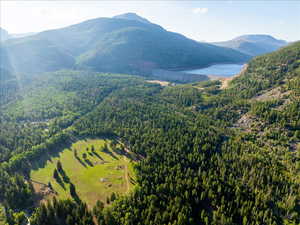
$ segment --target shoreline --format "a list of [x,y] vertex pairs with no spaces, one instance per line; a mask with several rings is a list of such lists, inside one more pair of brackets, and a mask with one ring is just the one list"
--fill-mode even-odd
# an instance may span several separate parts
[[235,63],[229,62],[231,63],[227,62],[222,62],[224,63],[213,63],[209,64],[206,66],[201,66],[203,67],[198,66],[192,67],[181,67],[169,69],[165,69],[165,70],[177,72],[183,72],[187,71],[192,70],[204,69],[215,65],[221,65],[232,64],[243,65],[247,64],[247,62]]
[[231,77],[225,78],[219,78],[218,81],[219,79],[222,83],[221,87],[219,88],[222,89],[226,89],[229,85],[230,82],[234,79],[242,75],[247,69],[249,64],[248,63],[244,64],[244,65],[241,71],[237,74]]

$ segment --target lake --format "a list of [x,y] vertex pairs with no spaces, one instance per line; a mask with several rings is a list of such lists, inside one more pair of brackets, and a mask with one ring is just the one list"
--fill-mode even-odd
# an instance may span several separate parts
[[244,65],[245,64],[216,64],[205,68],[199,69],[188,70],[182,71],[182,72],[194,74],[210,75],[214,75],[220,77],[230,77],[240,73]]

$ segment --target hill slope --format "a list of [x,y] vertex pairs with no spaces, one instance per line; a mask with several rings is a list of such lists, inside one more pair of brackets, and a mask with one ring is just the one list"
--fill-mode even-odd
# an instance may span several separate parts
[[[33,162],[37,162],[47,153],[55,153],[63,143],[77,141],[79,137],[112,136],[125,143],[128,150],[142,156],[135,167],[137,187],[128,196],[120,196],[110,207],[103,209],[100,202],[93,211],[98,223],[107,225],[118,224],[192,224],[230,224],[234,225],[247,224],[299,224],[300,220],[300,109],[300,42],[266,55],[257,57],[251,61],[244,73],[230,83],[228,89],[220,90],[220,82],[214,81],[164,87],[146,82],[140,77],[122,75],[102,74],[79,71],[64,71],[49,73],[36,79],[35,84],[23,90],[22,97],[14,102],[1,108],[0,156],[3,163],[0,179],[0,201],[7,200],[8,206],[17,211],[32,206],[35,195],[30,187],[30,182],[25,181]],[[63,202],[56,202],[34,212],[30,222],[34,225],[47,225],[76,224],[71,219],[84,216],[75,212],[77,207],[81,208],[79,203],[69,207]],[[267,98],[279,89],[281,94],[272,99]],[[25,174],[25,177],[21,176],[17,179],[16,174]]]
[[243,74],[243,75],[233,80],[231,84],[231,88],[234,88],[238,92],[240,96],[247,98],[253,97],[259,94],[259,92],[265,90],[279,86],[281,86],[291,80],[299,76],[300,54],[300,41],[290,45],[272,53],[257,57],[250,61],[247,68]]
[[158,68],[163,69],[182,67],[206,66],[212,63],[233,62],[244,62],[250,58],[246,55],[235,50],[216,46],[204,43],[199,43],[176,33],[169,32],[157,25],[151,23],[136,15],[129,14],[119,16],[116,18],[100,18],[87,21],[61,29],[45,31],[32,36],[13,40],[9,40],[3,44],[2,49],[6,49],[9,54],[8,57],[15,71],[21,71],[27,73],[34,73],[44,71],[54,71],[63,68],[85,68],[99,71],[142,74],[151,74],[151,71]]
[[274,51],[288,44],[286,43],[288,42],[281,40],[275,39],[275,38],[269,35],[243,35],[231,40],[223,42],[218,42],[214,43],[215,45],[225,47],[231,48],[239,51],[245,54],[252,56],[260,55]]

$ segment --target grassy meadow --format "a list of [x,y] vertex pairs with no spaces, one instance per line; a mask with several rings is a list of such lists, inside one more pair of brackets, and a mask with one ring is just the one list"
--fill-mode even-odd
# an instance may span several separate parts
[[[121,194],[128,193],[134,184],[133,161],[130,154],[123,149],[121,145],[115,143],[112,145],[112,141],[107,139],[85,139],[72,144],[71,146],[50,157],[42,159],[43,163],[39,162],[31,172],[31,179],[36,192],[40,194],[40,200],[48,199],[54,196],[61,199],[71,198],[70,191],[70,183],[74,184],[78,197],[92,207],[98,199],[105,203],[112,193]],[[60,179],[59,183],[54,177],[54,171],[57,166],[57,161],[60,161],[66,178],[64,179],[61,173],[59,173]],[[50,182],[54,192],[49,192],[48,184]]]
[[0,225],[5,225],[5,220],[4,209],[2,205],[0,203]]

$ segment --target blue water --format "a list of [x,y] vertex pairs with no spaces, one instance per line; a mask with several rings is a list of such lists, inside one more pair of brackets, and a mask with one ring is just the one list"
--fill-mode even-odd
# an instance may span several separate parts
[[188,70],[182,71],[182,72],[194,74],[211,75],[213,75],[221,77],[230,77],[240,73],[244,65],[242,64],[217,64],[204,68],[200,69]]

